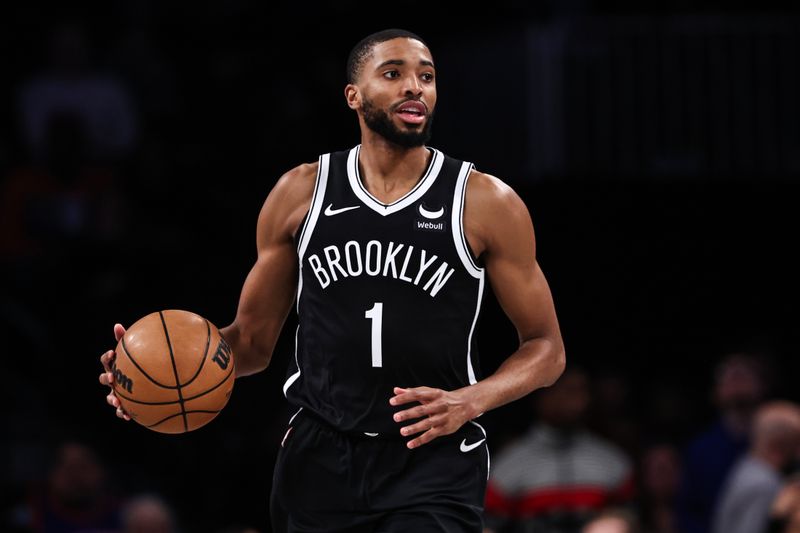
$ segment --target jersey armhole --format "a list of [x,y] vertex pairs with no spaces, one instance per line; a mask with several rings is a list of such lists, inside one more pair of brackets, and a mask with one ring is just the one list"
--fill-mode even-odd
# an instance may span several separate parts
[[304,217],[303,222],[299,227],[295,239],[300,263],[302,263],[304,253],[316,225],[324,198],[327,185],[330,158],[330,154],[325,154],[320,156],[314,192],[309,209]]
[[454,242],[456,249],[464,267],[473,277],[480,278],[483,274],[483,269],[478,259],[471,248],[466,238],[463,222],[465,199],[467,183],[471,172],[474,168],[473,164],[469,162],[463,162],[457,178],[454,194],[451,224]]
[[484,269],[484,264],[482,259],[475,254],[466,236],[464,240],[469,256],[472,261],[473,265],[480,269]]
[[298,226],[298,227],[293,235],[293,240],[295,244],[296,248],[299,248],[299,242],[301,235],[310,213],[310,206],[309,209],[306,213]]

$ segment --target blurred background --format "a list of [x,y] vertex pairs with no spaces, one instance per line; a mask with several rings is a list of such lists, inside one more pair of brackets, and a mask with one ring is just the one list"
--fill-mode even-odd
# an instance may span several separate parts
[[[3,366],[0,390],[0,531],[97,531],[268,532],[272,467],[288,415],[281,389],[294,339],[282,336],[269,371],[237,382],[229,405],[210,425],[186,435],[162,435],[116,419],[97,380],[100,354],[114,345],[112,327],[160,309],[190,309],[222,327],[233,320],[242,282],[255,258],[255,223],[261,204],[280,175],[298,164],[359,143],[357,121],[343,99],[346,54],[362,36],[391,26],[415,31],[428,42],[437,64],[439,100],[431,145],[505,180],[524,198],[537,231],[538,257],[552,288],[570,363],[582,377],[568,398],[584,397],[566,427],[590,432],[616,452],[626,488],[619,501],[649,532],[708,531],[724,476],[749,445],[751,417],[760,402],[776,398],[799,401],[797,213],[800,152],[800,17],[770,1],[735,7],[728,2],[522,1],[498,0],[473,11],[433,3],[383,6],[365,2],[302,2],[279,6],[248,0],[185,3],[122,0],[55,7],[31,2],[2,7],[0,110],[0,328]],[[492,526],[498,531],[576,531],[613,501],[579,505],[566,498],[555,511],[538,506],[510,511]],[[518,446],[536,424],[550,421],[538,394],[481,416],[495,458]],[[490,373],[516,347],[516,332],[489,295],[478,331],[483,372]],[[132,522],[142,516],[162,516],[165,529],[136,529]],[[497,478],[494,492],[512,491]]]

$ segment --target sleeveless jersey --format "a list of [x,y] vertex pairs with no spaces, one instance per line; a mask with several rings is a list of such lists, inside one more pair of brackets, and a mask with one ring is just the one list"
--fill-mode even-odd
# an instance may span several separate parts
[[427,171],[410,192],[390,204],[383,204],[368,192],[360,179],[358,164],[360,145],[351,150],[321,155],[312,204],[296,236],[299,265],[297,300],[298,325],[294,360],[290,363],[284,393],[290,403],[309,411],[338,430],[399,438],[400,425],[392,419],[393,413],[413,406],[390,406],[394,387],[428,386],[451,391],[476,382],[479,377],[475,333],[484,287],[484,269],[477,264],[465,237],[462,221],[466,183],[473,164],[453,159],[432,148]]

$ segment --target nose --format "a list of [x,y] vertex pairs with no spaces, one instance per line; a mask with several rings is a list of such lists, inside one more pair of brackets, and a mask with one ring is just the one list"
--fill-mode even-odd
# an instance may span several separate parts
[[422,86],[419,79],[415,76],[407,76],[404,81],[403,88],[405,96],[409,96],[420,97],[422,94]]

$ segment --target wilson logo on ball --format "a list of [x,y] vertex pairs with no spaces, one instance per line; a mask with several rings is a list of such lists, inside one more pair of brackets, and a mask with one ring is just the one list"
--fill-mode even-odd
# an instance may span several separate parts
[[126,390],[130,393],[134,392],[133,391],[133,380],[127,376],[117,367],[116,362],[112,363],[112,368],[114,379],[118,386]]
[[222,338],[220,338],[220,342],[212,359],[213,362],[217,363],[222,370],[226,370],[230,362],[231,356],[231,351],[230,347],[226,341]]

